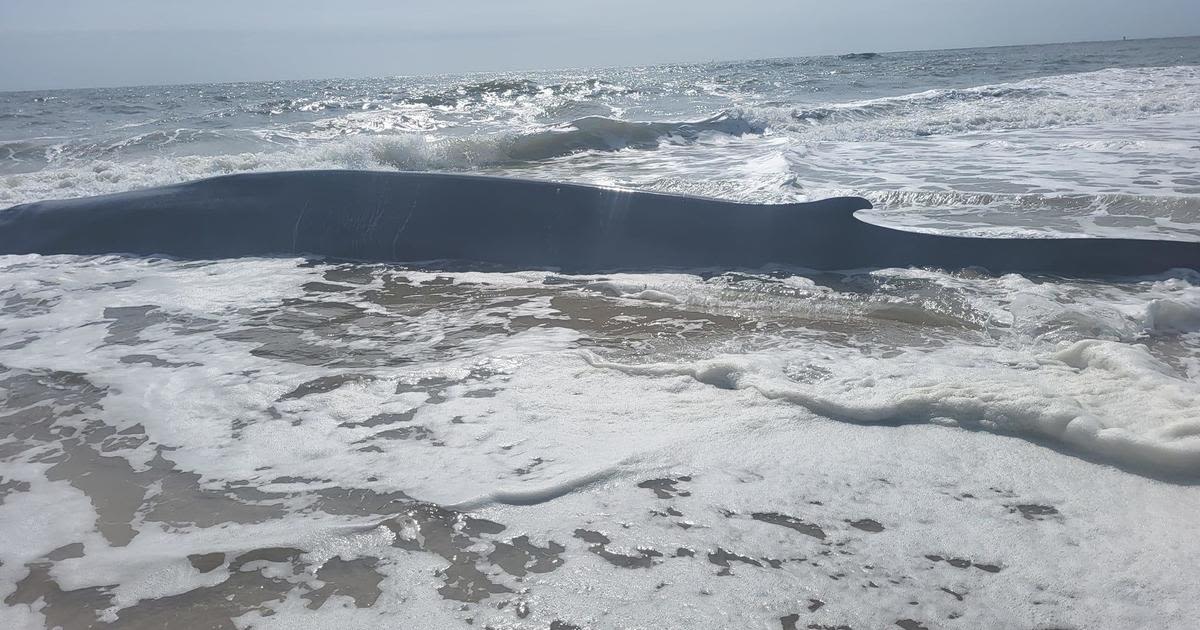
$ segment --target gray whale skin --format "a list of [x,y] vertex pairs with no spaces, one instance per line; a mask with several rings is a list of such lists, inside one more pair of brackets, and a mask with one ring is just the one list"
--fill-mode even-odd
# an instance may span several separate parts
[[532,268],[579,272],[687,269],[748,269],[777,265],[826,270],[891,267],[982,268],[992,273],[1029,272],[1081,276],[1153,274],[1173,268],[1200,269],[1200,242],[1089,238],[1045,239],[956,237],[903,231],[859,221],[853,211],[872,207],[866,199],[846,197],[799,204],[765,205],[551,182],[450,174],[355,171],[302,171],[231,175],[163,187],[95,197],[24,204],[0,212],[0,254],[130,254],[202,259],[294,254],[369,261],[408,262],[448,260],[506,268]]

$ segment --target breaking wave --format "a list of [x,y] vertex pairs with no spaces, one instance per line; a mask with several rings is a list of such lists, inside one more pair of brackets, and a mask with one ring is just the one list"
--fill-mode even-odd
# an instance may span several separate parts
[[221,113],[228,115],[234,111],[258,116],[279,116],[297,112],[311,113],[325,111],[367,111],[409,106],[421,106],[443,109],[459,109],[485,105],[503,105],[516,100],[533,98],[583,100],[612,95],[624,95],[632,92],[632,88],[595,78],[586,78],[569,81],[543,83],[523,78],[497,78],[448,87],[390,89],[371,96],[339,96],[334,89],[318,95],[287,98],[269,98],[244,104]]
[[744,119],[724,113],[703,120],[692,122],[638,122],[595,116],[582,118],[565,124],[523,133],[501,133],[432,139],[418,135],[385,135],[365,137],[326,148],[326,154],[350,167],[380,166],[401,169],[457,169],[515,165],[562,157],[586,151],[612,152],[628,149],[653,149],[663,142],[695,142],[705,134],[720,134],[734,136],[763,133],[764,128]]
[[1191,65],[1165,68],[1112,69],[1078,74],[1051,76],[1010,83],[955,89],[936,89],[898,96],[804,107],[746,106],[731,113],[773,129],[801,135],[807,141],[874,141],[1000,130],[1033,129],[1140,119],[1154,115],[1200,110],[1200,68]]
[[[253,151],[230,155],[156,156],[137,162],[110,161],[111,147],[77,160],[83,164],[15,174],[0,178],[0,203],[15,204],[39,199],[84,196],[172,183],[216,175],[257,171],[335,168],[457,171],[481,168],[512,166],[590,151],[609,152],[627,149],[653,149],[663,142],[693,143],[707,134],[734,136],[763,133],[764,129],[752,122],[726,113],[693,122],[642,122],[590,116],[561,125],[526,133],[498,133],[436,139],[412,133],[349,136],[336,141],[273,150]],[[135,143],[143,145],[151,140],[175,143],[181,134],[138,136]],[[25,146],[13,149],[28,152],[37,149]]]
[[[720,389],[753,391],[767,399],[800,406],[826,418],[862,424],[937,423],[952,417],[954,425],[1035,439],[1047,439],[1127,467],[1179,473],[1192,473],[1200,463],[1200,422],[1188,410],[1200,401],[1187,381],[1139,346],[1099,340],[1083,340],[1037,358],[1037,369],[1015,370],[1005,364],[1014,361],[1009,350],[955,348],[943,351],[898,353],[897,357],[864,359],[848,351],[831,361],[834,349],[822,348],[824,362],[801,350],[771,364],[765,357],[729,356],[698,362],[628,365],[588,356],[593,365],[643,377],[685,376]],[[785,374],[800,365],[807,376],[800,384]],[[1048,402],[1045,391],[1057,392],[1059,397]],[[1156,413],[1140,416],[1137,409],[1154,409]],[[1122,386],[1131,382],[1137,385],[1125,391]]]

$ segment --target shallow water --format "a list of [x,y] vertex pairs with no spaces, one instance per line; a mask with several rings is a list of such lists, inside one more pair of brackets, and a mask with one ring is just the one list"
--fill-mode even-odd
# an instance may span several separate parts
[[[795,269],[597,276],[355,264],[286,258],[201,262],[75,256],[0,258],[0,615],[5,627],[360,627],[599,628],[620,627],[1187,628],[1200,613],[1196,505],[1200,462],[1200,279],[1193,271],[1105,281],[891,269],[816,274]],[[879,204],[873,219],[935,230],[1196,237],[1200,39],[881,55],[875,59],[795,59],[586,72],[0,94],[0,201],[109,192],[230,171],[313,167],[434,168],[583,181],[768,202],[861,193]]]

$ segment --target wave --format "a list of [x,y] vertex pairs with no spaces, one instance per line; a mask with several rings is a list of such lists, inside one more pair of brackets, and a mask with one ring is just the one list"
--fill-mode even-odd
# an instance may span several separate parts
[[398,102],[439,107],[458,107],[500,100],[539,96],[550,97],[569,97],[576,100],[611,95],[623,95],[633,92],[629,87],[595,78],[590,78],[546,84],[523,78],[497,78],[446,89],[418,92],[403,96]]
[[872,192],[873,200],[886,207],[898,209],[913,207],[927,208],[944,207],[1001,207],[1008,211],[1017,213],[1028,212],[1042,216],[1121,215],[1170,218],[1200,222],[1200,198],[1189,195],[1145,195],[1116,193],[1096,194],[1068,194],[1030,193],[1019,194],[952,191],[928,191],[892,190]]
[[947,90],[934,90],[916,94],[843,104],[835,104],[817,107],[792,109],[789,116],[791,120],[812,125],[869,120],[891,116],[907,114],[916,111],[932,109],[948,103],[981,103],[1002,99],[1012,101],[1054,96],[1052,92],[1041,88],[1007,86],[988,86],[976,88]]
[[447,169],[510,166],[562,157],[585,151],[609,152],[630,149],[653,149],[664,141],[694,142],[707,133],[735,136],[763,133],[764,129],[745,119],[725,113],[695,122],[650,122],[628,121],[596,116],[586,117],[561,125],[533,132],[509,134],[505,133],[430,140],[418,135],[369,137],[342,146],[351,153],[339,156],[351,166],[365,166],[371,163],[403,170],[436,168]]
[[[226,121],[207,129],[212,120],[114,130],[100,137],[69,139],[59,136],[0,144],[0,203],[17,203],[55,197],[91,195],[246,171],[346,168],[502,172],[526,172],[536,166],[541,176],[625,183],[731,197],[794,199],[811,182],[862,195],[862,162],[884,158],[915,166],[912,152],[898,142],[883,148],[870,141],[918,138],[995,129],[1031,129],[1061,125],[1119,121],[1200,109],[1200,67],[1169,67],[1100,71],[965,88],[943,89],[869,100],[802,107],[781,104],[734,107],[708,118],[678,121],[625,120],[618,107],[604,106],[605,96],[629,90],[617,82],[588,78],[541,81],[502,78],[443,87],[397,87],[350,95],[332,91],[296,99],[263,99],[254,106],[267,111],[322,107],[347,110],[335,115],[270,123]],[[1098,196],[1075,208],[1077,198],[1050,195],[961,197],[958,193],[912,192],[925,182],[892,182],[911,189],[905,192],[871,191],[872,200],[887,208],[940,207],[962,204],[1054,213],[1059,206],[1084,215],[1100,209],[1115,214],[1137,214],[1120,206],[1168,207],[1171,216],[1154,219],[1186,221],[1194,212],[1165,198]],[[1128,138],[1088,133],[1061,151],[1171,151],[1171,146],[1133,146]],[[722,178],[741,183],[747,166],[767,164],[775,177],[770,191],[692,186]],[[471,103],[477,110],[444,112],[426,106],[397,108],[396,103],[413,103],[432,93],[452,104]],[[1153,193],[1153,187],[1110,178],[1087,189]],[[1191,179],[1171,173],[1154,181],[1186,193]],[[580,169],[575,159],[562,159],[584,153],[593,170]],[[974,147],[947,146],[948,161]],[[749,135],[767,137],[738,143],[718,140]],[[931,142],[920,145],[937,152],[947,145]],[[661,173],[652,181],[637,178],[652,171]],[[835,152],[825,142],[843,142]],[[607,155],[632,149],[645,153]],[[572,120],[548,126],[546,120]],[[1060,182],[1039,186],[1046,191]]]
[[0,141],[0,173],[23,173],[54,165],[84,164],[94,166],[107,160],[129,160],[148,155],[166,155],[176,150],[186,153],[200,153],[207,149],[211,153],[221,153],[231,149],[264,146],[256,138],[223,131],[187,128],[153,130],[117,138],[79,140],[60,137],[50,137],[11,142]]
[[[863,193],[873,204],[887,211],[862,213],[861,218],[874,223],[929,233],[987,237],[1054,238],[1115,237],[1184,241],[1200,241],[1200,199],[1193,195],[1103,193],[988,193],[953,191],[884,190]],[[811,192],[816,196],[852,194],[849,190],[824,189]]]
[[43,142],[37,142],[33,140],[20,140],[18,141],[0,141],[0,162],[4,161],[21,162],[44,160],[47,151],[52,144]]
[[[414,87],[364,96],[319,95],[269,99],[243,106],[240,111],[254,115],[345,110],[342,114],[259,129],[235,129],[225,123],[207,130],[212,118],[227,115],[229,108],[216,111],[190,128],[156,129],[132,138],[74,141],[49,149],[45,159],[39,160],[24,147],[5,155],[8,164],[23,161],[51,165],[95,159],[130,160],[153,151],[189,152],[188,145],[203,145],[195,151],[211,154],[270,150],[281,145],[316,155],[307,145],[319,142],[341,142],[354,134],[379,137],[353,146],[333,146],[326,151],[347,157],[354,151],[364,152],[380,166],[453,169],[499,166],[549,159],[578,152],[657,148],[665,140],[690,142],[707,132],[736,136],[776,132],[793,138],[801,145],[831,141],[864,142],[957,134],[991,130],[1029,129],[1136,119],[1173,112],[1200,111],[1200,67],[1181,66],[1165,68],[1116,69],[965,88],[940,89],[883,98],[799,107],[781,104],[752,104],[729,108],[710,118],[691,122],[641,122],[622,120],[604,100],[607,95],[628,93],[630,88],[596,78],[543,82],[520,78],[501,78],[434,89]],[[441,131],[461,126],[477,130],[472,136],[455,136]],[[545,121],[570,117],[574,120],[546,128]],[[393,137],[405,133],[421,134],[421,140]],[[350,165],[366,165],[362,157],[350,159]],[[294,160],[303,169],[303,156]]]
[[1142,119],[1153,115],[1200,111],[1200,66],[1181,66],[1164,68],[1112,69],[1077,74],[1049,76],[1010,83],[951,89],[937,89],[897,96],[808,107],[747,105],[730,112],[778,131],[793,133],[808,141],[876,141],[1001,130],[1034,129]]
[[655,148],[664,139],[675,139],[693,142],[705,133],[716,133],[734,136],[764,133],[764,128],[736,115],[723,113],[697,122],[646,122],[628,121],[596,116],[583,118],[550,130],[517,136],[506,149],[510,158],[524,161],[551,158],[587,150],[608,151]]
[[[461,109],[485,105],[496,106],[523,99],[540,98],[555,100],[584,100],[608,96],[625,95],[635,92],[631,88],[597,78],[588,78],[552,83],[540,83],[526,78],[497,78],[472,83],[428,89],[421,88],[388,90],[372,96],[343,97],[326,95],[273,98],[241,105],[234,110],[223,110],[215,116],[227,116],[233,111],[254,115],[273,117],[294,113],[314,113],[324,111],[368,111],[410,106],[420,106],[444,109]],[[224,95],[211,97],[224,103],[233,99]]]
[[93,104],[88,107],[89,111],[121,115],[135,115],[151,113],[157,111],[158,108],[145,105],[126,103],[104,103],[102,102]]
[[[651,149],[663,142],[688,143],[702,139],[706,134],[733,136],[762,133],[765,129],[748,120],[724,113],[697,121],[661,122],[628,121],[594,116],[526,133],[499,133],[437,138],[418,133],[362,134],[314,144],[307,138],[274,134],[258,137],[260,150],[229,154],[169,156],[157,154],[165,147],[202,140],[213,143],[232,142],[221,133],[186,130],[147,132],[118,143],[75,147],[28,145],[0,146],[0,159],[48,162],[47,151],[57,152],[64,165],[30,172],[16,172],[0,178],[0,201],[13,204],[55,197],[92,195],[173,183],[210,176],[254,171],[333,169],[375,169],[459,171],[486,168],[515,167],[587,151],[610,152],[631,149]],[[116,159],[138,149],[150,156],[141,160]]]
[[1130,469],[1193,476],[1200,468],[1200,422],[1191,411],[1200,401],[1190,383],[1149,353],[1145,346],[1098,340],[1084,340],[1037,357],[1035,362],[1008,349],[951,347],[929,351],[910,351],[866,357],[859,351],[848,352],[828,346],[800,350],[772,349],[772,355],[731,355],[696,362],[625,364],[585,355],[593,366],[641,377],[687,377],[719,389],[749,391],[769,400],[794,405],[833,420],[862,424],[946,424],[1059,444]]

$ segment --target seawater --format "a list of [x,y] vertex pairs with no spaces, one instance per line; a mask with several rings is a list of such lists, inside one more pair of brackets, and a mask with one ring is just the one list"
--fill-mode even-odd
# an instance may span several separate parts
[[[1195,601],[1200,449],[1200,276],[1183,270],[1152,277],[1097,280],[909,269],[576,276],[542,272],[503,273],[285,258],[195,262],[115,257],[12,256],[0,258],[0,616],[6,627],[493,627],[498,628],[719,627],[1187,627],[1200,613]],[[571,181],[771,203],[860,194],[877,204],[868,220],[951,234],[1200,237],[1200,38],[504,74],[0,93],[0,204],[114,192],[232,172],[319,168],[431,169]]]

